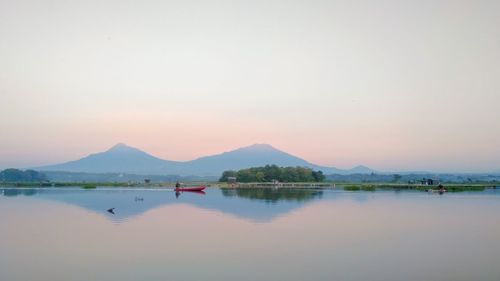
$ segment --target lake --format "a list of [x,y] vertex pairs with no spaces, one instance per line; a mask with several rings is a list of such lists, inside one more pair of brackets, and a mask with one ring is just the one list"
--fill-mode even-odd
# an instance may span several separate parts
[[313,280],[413,280],[417,281],[440,280],[500,280],[500,190],[465,193],[430,194],[423,192],[348,192],[340,190],[280,189],[242,189],[234,190],[211,188],[204,194],[184,192],[177,197],[172,190],[102,188],[87,190],[76,188],[14,189],[2,188],[0,192],[0,281],[59,280]]

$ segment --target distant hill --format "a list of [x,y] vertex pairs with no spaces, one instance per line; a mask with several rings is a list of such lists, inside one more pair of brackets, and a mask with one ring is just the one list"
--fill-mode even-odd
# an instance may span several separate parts
[[123,173],[145,175],[171,175],[194,176],[220,176],[224,170],[237,170],[251,167],[262,166],[269,164],[274,164],[280,166],[296,166],[307,167],[317,170],[321,170],[325,174],[371,173],[375,171],[363,166],[356,167],[351,170],[343,170],[332,167],[327,167],[316,165],[305,160],[275,148],[267,144],[256,144],[216,155],[208,156],[185,162],[165,160],[153,156],[136,148],[131,147],[124,144],[117,144],[108,150],[100,153],[92,154],[81,159],[60,164],[39,167],[35,170],[46,171],[56,171],[86,173]]
[[365,166],[361,165],[359,165],[349,170],[349,173],[356,174],[367,174],[374,173],[377,172]]
[[44,171],[43,173],[47,178],[54,182],[142,182],[146,179],[149,179],[151,183],[160,183],[181,181],[182,182],[205,181],[215,181],[220,177],[216,176],[185,176],[161,174],[139,174],[117,173],[95,173],[75,172],[53,171]]

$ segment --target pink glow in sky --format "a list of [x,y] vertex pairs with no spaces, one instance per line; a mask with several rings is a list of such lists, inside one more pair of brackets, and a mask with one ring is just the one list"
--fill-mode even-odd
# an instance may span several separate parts
[[256,143],[267,143],[317,164],[347,168],[360,164],[381,170],[488,171],[500,170],[500,51],[500,3],[493,1],[312,1],[115,1],[52,1],[50,5],[36,1],[0,1],[0,167],[27,167],[71,160],[106,149],[118,142],[124,142],[164,159],[187,160]]

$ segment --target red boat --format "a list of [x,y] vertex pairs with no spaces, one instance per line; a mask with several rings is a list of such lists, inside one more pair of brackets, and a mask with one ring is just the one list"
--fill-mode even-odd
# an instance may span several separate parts
[[177,192],[190,191],[192,192],[197,191],[202,191],[207,187],[203,186],[199,186],[197,187],[193,187],[175,188],[176,193]]

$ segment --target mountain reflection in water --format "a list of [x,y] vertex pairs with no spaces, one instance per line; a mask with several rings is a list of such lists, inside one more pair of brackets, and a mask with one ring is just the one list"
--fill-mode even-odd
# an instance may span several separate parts
[[[215,188],[207,189],[205,194],[189,192],[184,192],[177,194],[171,189],[139,189],[117,188],[99,188],[92,190],[86,190],[79,188],[37,188],[33,189],[21,188],[0,189],[0,193],[7,197],[26,196],[71,204],[102,215],[116,223],[121,223],[138,216],[148,211],[162,206],[178,204],[189,204],[203,209],[220,212],[255,222],[268,222],[278,217],[283,216],[315,199],[321,199],[323,195],[323,190],[289,189],[248,188],[242,189],[221,189]],[[113,207],[115,212],[106,212]]]
[[432,280],[499,280],[500,228],[497,217],[500,212],[500,192],[496,190],[481,192],[449,193],[438,195],[421,192],[346,192],[342,190],[284,189],[225,189],[209,188],[205,195],[184,192],[176,199],[173,189],[159,189],[99,188],[91,190],[72,188],[0,189],[0,280],[13,281],[40,280],[71,280],[78,281],[95,280],[124,281],[147,280],[190,280],[223,281],[284,280],[291,281],[314,280],[323,281],[338,280],[409,281]]

